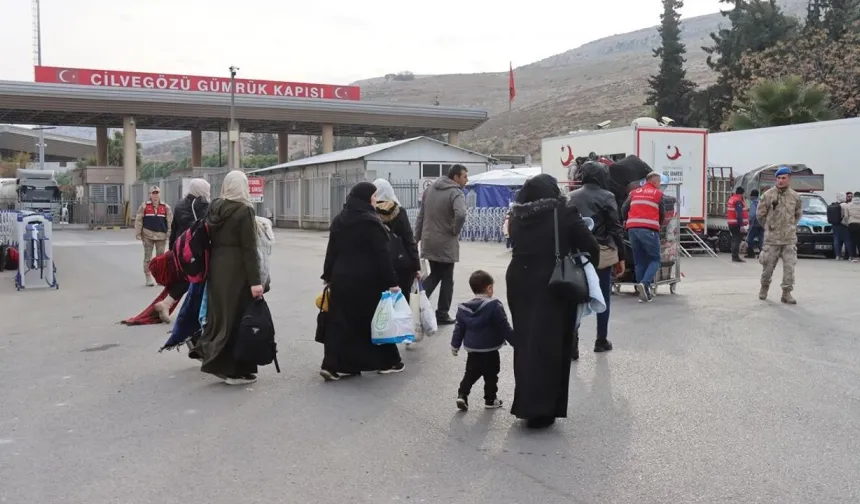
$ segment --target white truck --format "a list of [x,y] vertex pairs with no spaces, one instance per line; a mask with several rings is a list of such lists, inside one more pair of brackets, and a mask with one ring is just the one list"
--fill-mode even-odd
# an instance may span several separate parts
[[860,191],[860,177],[852,147],[860,138],[860,118],[853,118],[796,125],[710,134],[708,138],[708,161],[713,166],[731,167],[736,177],[765,165],[778,164],[805,165],[826,179],[826,186],[822,193],[827,201],[833,201],[837,193]]
[[542,172],[550,174],[562,183],[571,180],[572,171],[576,166],[576,159],[594,154],[617,161],[629,155],[635,155],[655,170],[670,178],[672,182],[680,183],[680,195],[681,221],[697,232],[704,232],[707,214],[706,187],[707,173],[708,133],[707,129],[683,128],[664,126],[649,117],[636,120],[628,127],[579,132],[575,132],[563,137],[542,139]]
[[5,180],[0,188],[0,203],[3,209],[10,209],[25,210],[57,216],[61,214],[61,192],[52,170],[18,169],[14,184]]

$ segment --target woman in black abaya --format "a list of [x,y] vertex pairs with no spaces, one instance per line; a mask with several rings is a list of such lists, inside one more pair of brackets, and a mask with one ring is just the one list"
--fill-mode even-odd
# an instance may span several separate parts
[[585,252],[596,261],[599,256],[599,246],[574,206],[568,208],[566,199],[561,196],[556,179],[546,174],[541,174],[526,181],[511,209],[510,235],[514,245],[506,277],[508,302],[514,330],[514,362],[515,390],[511,413],[519,418],[527,420],[527,425],[532,428],[543,428],[552,425],[556,418],[566,418],[567,410],[570,368],[573,351],[576,307],[552,295],[547,287],[555,265],[555,237],[554,210],[558,211],[560,252],[564,254],[571,250]]
[[363,371],[378,371],[383,374],[401,372],[404,368],[396,344],[374,345],[371,340],[371,323],[382,292],[386,290],[399,292],[398,281],[389,251],[389,236],[374,206],[374,194],[378,188],[368,182],[361,182],[352,189],[341,212],[332,222],[324,264],[323,280],[329,288],[329,300],[324,343],[325,351],[320,374],[326,381],[335,381],[344,376],[358,375]]

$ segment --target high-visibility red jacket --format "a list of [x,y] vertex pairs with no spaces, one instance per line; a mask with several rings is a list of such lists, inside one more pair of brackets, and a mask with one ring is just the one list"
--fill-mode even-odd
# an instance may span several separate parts
[[736,206],[737,208],[738,202],[742,208],[742,226],[749,226],[749,212],[742,195],[734,194],[729,198],[727,202],[726,217],[729,225],[738,225],[738,216]]
[[659,232],[661,227],[660,216],[660,206],[662,203],[663,193],[657,188],[649,184],[645,185],[631,191],[630,196],[629,209],[625,229],[640,228],[650,229]]

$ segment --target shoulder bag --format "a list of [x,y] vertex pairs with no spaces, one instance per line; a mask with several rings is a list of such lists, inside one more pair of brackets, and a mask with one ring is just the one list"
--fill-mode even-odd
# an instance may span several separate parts
[[556,263],[548,285],[551,292],[575,305],[588,302],[590,297],[589,287],[586,275],[582,265],[578,264],[576,259],[580,257],[588,257],[588,254],[579,253],[560,255],[560,232],[558,214],[558,209],[553,209],[554,217],[554,232],[555,254]]
[[[599,245],[599,257],[597,269],[604,269],[615,265],[620,262],[619,251],[610,245]],[[603,209],[604,216],[606,223],[605,228],[609,222],[609,212]],[[610,236],[610,241],[612,241],[612,237]]]

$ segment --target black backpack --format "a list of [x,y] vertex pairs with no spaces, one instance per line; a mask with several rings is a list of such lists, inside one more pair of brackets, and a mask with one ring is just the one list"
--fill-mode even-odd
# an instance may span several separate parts
[[277,372],[280,373],[280,368],[277,359],[277,346],[275,340],[275,330],[270,311],[267,304],[263,298],[254,300],[247,308],[240,322],[233,350],[234,357],[238,360],[254,363],[260,367],[274,363]]
[[834,202],[827,206],[827,220],[829,224],[834,225],[838,225],[842,223],[842,209],[841,204],[837,202]]
[[410,258],[403,240],[401,237],[392,231],[389,235],[389,250],[391,255],[393,266],[396,271],[400,271],[409,270],[412,265],[412,261]]

